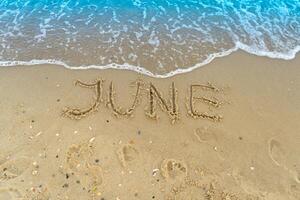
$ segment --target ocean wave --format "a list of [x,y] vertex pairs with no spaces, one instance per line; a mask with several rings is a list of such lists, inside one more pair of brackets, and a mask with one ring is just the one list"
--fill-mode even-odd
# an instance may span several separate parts
[[97,69],[109,69],[128,70],[132,71],[148,76],[156,78],[168,78],[176,75],[185,73],[190,72],[198,68],[208,64],[216,58],[227,56],[234,52],[238,50],[243,50],[251,54],[259,56],[265,56],[270,58],[274,58],[288,60],[294,59],[296,55],[300,50],[300,46],[293,50],[292,50],[287,54],[283,55],[279,53],[262,52],[256,51],[258,50],[253,50],[249,47],[242,44],[237,43],[237,47],[226,52],[218,53],[211,55],[205,62],[199,63],[195,65],[180,69],[177,69],[164,74],[156,74],[150,71],[143,67],[138,66],[134,66],[127,63],[121,65],[114,63],[103,66],[92,65],[86,66],[70,66],[65,63],[61,61],[53,60],[42,60],[20,61],[0,61],[0,66],[4,67],[23,66],[46,65],[46,64],[63,66],[68,69],[78,70]]
[[159,77],[168,77],[177,74],[187,72],[211,62],[215,58],[227,55],[234,51],[240,49],[252,54],[273,58],[286,59],[294,58],[300,47],[300,2],[296,0],[261,1],[253,0],[204,0],[200,1],[188,0],[110,0],[106,1],[76,0],[39,1],[31,0],[18,1],[12,0],[2,0],[0,4],[0,65],[4,66],[36,64],[58,64],[73,69],[99,68],[104,69],[109,68],[128,69],[152,76]]

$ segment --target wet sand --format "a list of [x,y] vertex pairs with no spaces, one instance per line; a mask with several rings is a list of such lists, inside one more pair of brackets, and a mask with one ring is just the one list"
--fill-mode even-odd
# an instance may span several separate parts
[[[192,199],[217,200],[288,200],[300,199],[300,67],[300,57],[287,61],[258,57],[241,52],[237,52],[229,56],[217,59],[207,65],[192,72],[164,79],[150,78],[134,72],[121,70],[69,70],[59,66],[50,65],[0,68],[0,135],[0,200],[24,199],[29,200],[71,200],[75,199],[116,200],[152,199],[165,200],[188,200]],[[137,92],[137,82],[141,83],[140,97],[134,102]],[[96,83],[91,86],[81,87],[76,80],[86,83]],[[195,86],[192,101],[190,93],[191,85]],[[97,80],[103,80],[101,87],[97,87]],[[204,116],[219,116],[217,120]],[[110,93],[110,82],[113,82],[113,89]],[[150,88],[150,83],[156,88],[157,92]],[[154,99],[150,102],[150,90]],[[158,96],[166,101],[160,102]],[[79,114],[86,111],[85,115]]]

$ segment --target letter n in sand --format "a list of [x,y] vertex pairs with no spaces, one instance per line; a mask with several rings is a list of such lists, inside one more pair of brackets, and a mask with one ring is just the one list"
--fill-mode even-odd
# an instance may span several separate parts
[[[178,119],[179,119],[178,107],[177,102],[177,90],[175,87],[174,81],[173,83],[172,81],[171,92],[171,98],[169,101],[169,103],[163,98],[161,94],[154,85],[150,82],[149,91],[149,107],[146,113],[146,115],[150,117],[150,118],[157,119],[156,106],[157,108],[156,103],[158,103],[160,107],[163,111],[167,112],[173,123]],[[156,98],[156,102],[155,100]]]

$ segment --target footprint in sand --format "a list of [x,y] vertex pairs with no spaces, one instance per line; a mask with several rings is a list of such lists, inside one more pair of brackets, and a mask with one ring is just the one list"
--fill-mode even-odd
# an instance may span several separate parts
[[276,140],[272,138],[268,141],[268,147],[269,155],[272,161],[278,166],[282,166],[282,165],[284,161],[285,154],[283,149],[280,143]]
[[100,192],[100,188],[102,184],[103,180],[103,173],[102,168],[98,165],[94,165],[87,163],[86,162],[85,168],[80,171],[76,174],[79,178],[80,180],[80,184],[87,188],[89,188],[89,192],[90,192],[92,196],[98,196],[96,195]]
[[73,145],[69,148],[67,152],[66,159],[67,169],[70,170],[75,173],[76,177],[77,175],[80,180],[80,183],[86,187],[86,188],[90,188],[91,194],[91,195],[95,195],[99,192],[99,188],[102,183],[102,169],[100,165],[98,165],[92,164],[92,157],[94,153],[92,141],[87,143],[83,143],[78,145]]
[[23,158],[18,158],[6,161],[0,165],[0,182],[7,181],[18,177],[24,173],[29,167],[31,162],[31,160],[25,157],[21,157]]
[[232,149],[231,142],[232,144],[232,137],[227,133],[222,130],[219,129],[212,126],[207,126],[195,129],[194,134],[198,142],[202,143],[206,146],[212,149],[221,160],[223,160],[227,159],[230,154],[230,152]]
[[89,143],[74,144],[71,146],[69,148],[67,152],[66,159],[67,166],[72,170],[77,171],[75,170],[80,170],[81,167],[85,167],[85,164],[89,162],[94,152],[93,145],[93,144],[89,142]]
[[211,141],[216,141],[217,138],[212,129],[207,127],[203,127],[201,128],[197,128],[194,133],[194,134],[199,142],[204,143]]
[[276,140],[272,138],[268,141],[269,151],[269,155],[272,161],[278,166],[282,167],[282,168],[290,173],[295,181],[299,184],[300,184],[300,170],[294,169],[294,170],[289,167],[286,162],[286,155],[287,155],[280,143]]
[[139,154],[138,150],[132,145],[128,144],[126,144],[122,146],[117,152],[118,157],[123,167],[127,167],[129,163],[137,159]]
[[22,195],[17,189],[9,188],[0,188],[0,200],[18,200],[23,199]]
[[164,159],[161,165],[161,174],[164,178],[169,179],[182,179],[186,177],[188,172],[187,166],[185,162],[173,159]]

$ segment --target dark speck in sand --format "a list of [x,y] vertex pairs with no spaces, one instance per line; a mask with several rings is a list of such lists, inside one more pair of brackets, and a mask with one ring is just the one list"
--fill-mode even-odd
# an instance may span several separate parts
[[32,123],[36,122],[34,121],[36,120],[31,120]]
[[57,99],[57,102],[60,102],[60,99]]
[[98,163],[99,163],[99,159],[96,159],[95,162]]
[[139,129],[138,131],[138,135],[141,135],[141,131]]
[[243,136],[242,138],[240,135],[239,140],[243,140]]
[[106,120],[107,123],[109,123],[109,120]]

